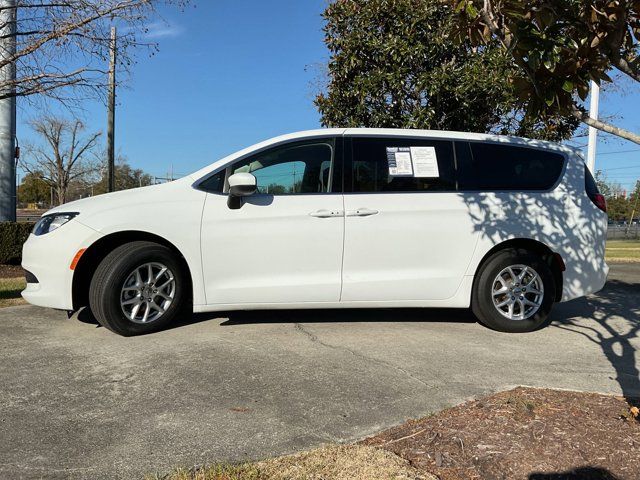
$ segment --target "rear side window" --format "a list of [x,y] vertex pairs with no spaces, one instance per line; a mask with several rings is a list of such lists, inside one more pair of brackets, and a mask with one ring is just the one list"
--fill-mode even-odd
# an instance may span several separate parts
[[490,143],[456,142],[456,152],[458,167],[458,180],[459,190],[548,190],[556,184],[562,172],[564,164],[564,156],[556,153],[535,149],[515,146]]
[[[410,192],[433,191],[455,191],[455,167],[453,155],[453,143],[449,141],[416,139],[356,137],[352,139],[352,165],[345,182],[346,191],[359,192]],[[425,152],[437,162],[437,173],[428,173],[424,176],[417,172],[415,162],[417,154]],[[410,172],[399,173],[399,169],[394,169],[395,155],[399,153],[399,158],[406,158]]]

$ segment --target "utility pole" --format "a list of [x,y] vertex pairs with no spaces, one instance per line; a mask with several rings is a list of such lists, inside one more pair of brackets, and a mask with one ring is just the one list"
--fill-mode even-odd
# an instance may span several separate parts
[[[595,175],[595,162],[597,138],[597,129],[589,127],[588,153],[587,158],[587,165],[592,174]],[[590,97],[590,111],[589,116],[594,119],[598,119],[600,88],[596,82],[592,80],[591,82]]]
[[[16,221],[16,150],[15,146],[16,128],[16,100],[15,95],[16,65],[14,60],[0,68],[0,81],[8,86],[0,93],[9,97],[0,100],[0,221]],[[0,61],[5,62],[12,58],[16,52],[16,25],[17,11],[16,0],[0,0]]]
[[111,27],[110,50],[109,80],[108,91],[108,110],[107,133],[107,158],[108,192],[115,192],[115,167],[114,163],[115,155],[115,118],[116,74],[116,27]]

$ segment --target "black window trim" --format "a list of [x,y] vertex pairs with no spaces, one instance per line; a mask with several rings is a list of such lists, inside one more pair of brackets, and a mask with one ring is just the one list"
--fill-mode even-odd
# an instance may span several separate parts
[[[564,151],[533,146],[525,143],[509,142],[504,142],[493,140],[483,140],[447,137],[443,136],[385,135],[350,134],[345,136],[345,150],[349,155],[345,155],[343,189],[344,195],[361,195],[382,194],[386,195],[403,194],[440,194],[489,193],[511,193],[540,194],[553,192],[560,184],[565,176],[570,154]],[[376,192],[359,192],[347,191],[347,185],[352,185],[353,165],[353,138],[372,138],[393,140],[400,139],[432,140],[447,141],[452,142],[455,179],[455,190],[384,191]],[[554,185],[547,190],[535,189],[520,189],[508,190],[496,189],[460,190],[458,179],[458,163],[456,149],[456,143],[477,143],[510,146],[557,154],[563,158],[563,165],[560,173]]]
[[[228,196],[228,180],[230,171],[233,165],[254,156],[273,149],[289,146],[300,146],[320,144],[327,144],[331,149],[332,156],[330,170],[331,180],[330,184],[331,188],[329,192],[295,193],[286,193],[274,195],[279,197],[288,196],[330,195],[341,194],[344,190],[344,135],[328,135],[325,136],[298,138],[266,146],[258,150],[255,150],[239,157],[201,177],[192,184],[192,188],[211,194],[223,196]],[[222,171],[225,170],[225,178],[222,192],[215,192],[202,187],[201,185],[213,176]],[[270,194],[256,193],[255,195],[265,196]],[[328,139],[332,144],[326,143]]]
[[[250,152],[212,171],[194,182],[191,187],[204,192],[224,196],[228,196],[228,170],[225,176],[224,192],[213,192],[200,187],[205,181],[222,170],[227,170],[237,162],[270,149],[288,145],[321,143],[327,140],[334,141],[332,164],[331,192],[297,193],[278,194],[277,196],[312,195],[333,195],[337,194],[352,195],[361,195],[382,194],[386,195],[405,194],[422,194],[511,193],[540,194],[554,192],[565,177],[569,159],[569,152],[548,148],[543,148],[516,142],[503,142],[495,140],[483,140],[463,138],[455,138],[443,136],[433,136],[365,134],[343,134],[293,139],[266,146],[261,149]],[[386,191],[382,192],[351,192],[353,175],[353,138],[360,138],[416,140],[430,140],[447,141],[452,144],[455,176],[455,190]],[[550,188],[545,190],[535,189],[518,189],[512,190],[494,189],[460,190],[459,186],[458,175],[457,143],[477,143],[513,146],[525,149],[547,152],[559,155],[563,158],[563,165],[557,180]]]

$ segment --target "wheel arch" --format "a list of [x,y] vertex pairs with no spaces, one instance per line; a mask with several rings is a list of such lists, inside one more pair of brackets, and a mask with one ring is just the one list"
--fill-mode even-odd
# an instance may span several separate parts
[[182,252],[172,243],[165,238],[149,232],[132,230],[126,230],[112,233],[102,237],[97,240],[87,248],[80,258],[74,270],[72,285],[72,299],[73,309],[76,310],[88,304],[89,288],[93,274],[99,264],[109,252],[122,245],[134,241],[146,240],[163,245],[173,251],[185,270],[189,281],[187,298],[191,301],[193,297],[193,282],[191,270]]
[[560,254],[554,251],[544,243],[534,239],[526,238],[514,238],[502,242],[494,246],[483,256],[474,273],[474,286],[473,290],[475,291],[475,283],[479,273],[484,265],[491,256],[500,251],[508,249],[525,249],[539,254],[549,266],[553,274],[554,280],[556,286],[555,299],[556,302],[561,300],[563,288],[563,272],[565,269],[565,264]]

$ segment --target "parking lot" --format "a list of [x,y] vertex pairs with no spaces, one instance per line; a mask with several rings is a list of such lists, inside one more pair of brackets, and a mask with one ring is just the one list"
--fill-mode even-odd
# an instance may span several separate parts
[[229,316],[199,315],[170,330],[143,337],[121,338],[99,327],[85,314],[68,319],[65,313],[28,306],[0,309],[0,404],[1,408],[0,477],[7,478],[130,478],[158,470],[164,473],[173,466],[199,464],[220,460],[243,460],[275,455],[327,443],[357,440],[409,418],[416,418],[475,396],[520,384],[640,396],[638,349],[640,345],[640,264],[613,265],[609,283],[600,294],[555,306],[552,326],[536,333],[515,335],[497,333],[478,325],[466,310],[359,310],[247,312]]

